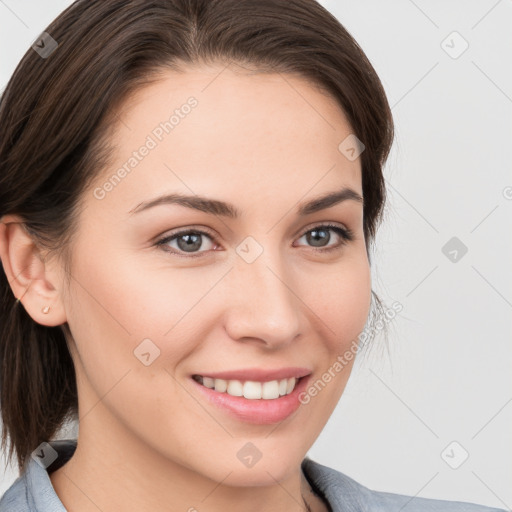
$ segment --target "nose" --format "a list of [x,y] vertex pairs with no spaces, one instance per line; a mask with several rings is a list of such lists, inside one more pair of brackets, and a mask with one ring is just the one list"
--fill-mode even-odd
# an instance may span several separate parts
[[226,330],[233,340],[263,344],[268,348],[276,349],[292,343],[301,331],[301,307],[305,306],[294,290],[292,273],[287,268],[277,250],[271,254],[269,250],[265,250],[254,262],[249,263],[238,257],[226,283],[228,288],[225,314]]

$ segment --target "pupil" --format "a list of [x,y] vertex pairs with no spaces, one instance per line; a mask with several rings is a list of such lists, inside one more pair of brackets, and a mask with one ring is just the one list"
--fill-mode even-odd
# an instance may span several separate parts
[[328,231],[323,229],[318,229],[320,230],[315,230],[311,231],[309,235],[306,235],[309,237],[308,242],[308,243],[312,242],[312,245],[316,246],[320,246],[324,245],[322,243],[318,244],[318,241],[322,242],[322,238],[326,238],[326,242],[328,243],[330,238]]
[[[201,244],[201,234],[186,234],[180,236],[177,240],[180,250],[191,252],[195,250],[200,248]],[[182,244],[183,239],[187,243]]]

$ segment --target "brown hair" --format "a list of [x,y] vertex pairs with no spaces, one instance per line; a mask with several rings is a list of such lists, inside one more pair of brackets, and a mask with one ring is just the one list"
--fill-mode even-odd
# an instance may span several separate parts
[[[252,66],[259,71],[299,74],[330,93],[343,109],[354,133],[367,148],[361,153],[364,227],[367,250],[381,220],[385,197],[385,184],[382,171],[393,141],[393,123],[390,109],[380,80],[361,48],[333,15],[314,0],[77,0],[57,17],[45,30],[59,45],[44,59],[31,47],[21,60],[6,87],[0,101],[0,216],[17,213],[23,220],[23,225],[38,246],[63,254],[69,281],[70,249],[82,193],[106,165],[109,156],[108,131],[116,121],[115,110],[129,94],[158,77],[158,71],[194,63],[231,62]],[[51,440],[68,420],[76,418],[78,406],[75,373],[65,336],[70,336],[68,324],[50,328],[36,323],[15,300],[3,268],[0,273],[0,399],[3,422],[2,450],[11,439],[8,460],[16,453],[18,464],[22,472],[31,453],[41,442]]]

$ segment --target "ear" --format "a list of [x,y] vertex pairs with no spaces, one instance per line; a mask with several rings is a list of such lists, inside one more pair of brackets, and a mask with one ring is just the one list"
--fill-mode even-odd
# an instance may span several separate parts
[[[0,256],[5,273],[15,297],[19,298],[25,309],[35,322],[47,326],[55,326],[65,323],[67,319],[61,294],[58,289],[62,280],[62,269],[57,261],[50,263],[45,261],[43,252],[36,244],[26,229],[22,219],[16,215],[4,215],[0,220]],[[49,308],[49,312],[44,313],[42,309]]]

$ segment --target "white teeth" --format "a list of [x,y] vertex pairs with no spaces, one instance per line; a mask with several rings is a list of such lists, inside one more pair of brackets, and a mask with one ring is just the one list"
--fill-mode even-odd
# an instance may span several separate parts
[[227,389],[227,393],[233,396],[242,396],[243,394],[243,386],[241,382],[237,380],[229,380],[228,383]]
[[227,388],[227,384],[228,384],[226,380],[218,379],[211,379],[214,383],[213,387],[216,391],[221,392],[226,392]]
[[264,399],[274,399],[279,397],[279,386],[278,381],[274,381],[266,382],[262,384],[261,397]]
[[203,377],[197,376],[196,380],[206,387],[222,393],[226,393],[238,397],[242,396],[247,399],[276,399],[282,396],[290,394],[294,389],[298,379],[293,378],[264,382],[248,381],[242,382],[238,380],[233,380],[215,379],[208,377]]
[[211,378],[207,377],[203,377],[203,385],[206,387],[213,389],[215,386],[215,380]]
[[246,381],[243,386],[243,396],[248,399],[262,399],[262,387],[261,383],[250,381]]

